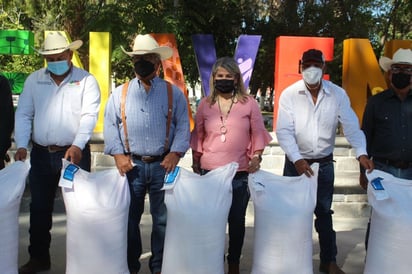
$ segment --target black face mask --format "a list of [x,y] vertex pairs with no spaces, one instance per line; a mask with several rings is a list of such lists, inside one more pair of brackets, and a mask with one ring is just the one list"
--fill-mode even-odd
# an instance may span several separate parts
[[392,78],[391,81],[394,87],[398,89],[403,89],[409,86],[410,85],[410,81],[411,75],[410,75],[403,73],[395,73],[397,74],[392,74]]
[[218,79],[220,80],[215,80],[214,86],[215,84],[215,89],[221,92],[222,93],[229,93],[233,92],[235,88],[234,84],[234,80],[222,79]]
[[155,68],[154,64],[149,61],[147,61],[142,58],[141,59],[134,63],[134,68],[136,73],[140,76],[144,78],[145,78],[154,72]]

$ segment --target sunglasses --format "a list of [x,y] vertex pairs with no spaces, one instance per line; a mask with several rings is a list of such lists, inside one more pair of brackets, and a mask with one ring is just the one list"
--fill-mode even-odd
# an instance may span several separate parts
[[412,75],[412,67],[406,67],[392,66],[391,68],[391,72],[395,74],[403,72],[401,73],[403,73]]

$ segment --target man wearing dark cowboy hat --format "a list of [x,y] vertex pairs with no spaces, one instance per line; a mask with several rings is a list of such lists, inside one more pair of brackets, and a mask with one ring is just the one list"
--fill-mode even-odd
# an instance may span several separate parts
[[13,131],[14,125],[14,111],[13,107],[12,94],[9,82],[4,76],[0,75],[0,169],[3,169],[5,166],[5,160],[9,159],[6,151],[10,148],[11,144],[11,136]]
[[329,81],[322,79],[325,69],[325,60],[322,52],[316,49],[311,49],[303,53],[301,61],[302,80],[298,81],[285,89],[280,97],[276,132],[279,144],[286,153],[284,171],[284,176],[297,176],[303,174],[310,177],[314,173],[309,165],[315,162],[319,163],[317,202],[315,210],[315,228],[319,235],[320,253],[320,265],[319,270],[324,273],[335,274],[344,274],[336,263],[337,248],[336,243],[336,234],[333,228],[331,207],[332,203],[334,186],[334,175],[333,152],[338,122],[342,124],[345,136],[355,150],[357,159],[365,169],[373,169],[373,162],[367,158],[365,137],[359,126],[358,119],[351,107],[349,99],[343,89]]
[[[412,50],[399,48],[394,54],[392,59],[385,57],[380,58],[379,63],[382,69],[388,73],[388,77],[390,84],[389,88],[369,98],[363,114],[362,128],[366,136],[368,156],[374,160],[375,168],[391,174],[399,178],[412,180],[412,71]],[[368,181],[365,175],[365,171],[361,168],[360,185],[366,190]],[[365,241],[366,248],[368,243],[369,223]]]
[[69,44],[64,36],[58,32],[50,32],[45,39],[43,49],[37,50],[47,61],[47,67],[34,72],[26,79],[16,112],[15,131],[15,139],[17,150],[15,157],[16,162],[26,160],[30,140],[32,147],[30,157],[31,168],[29,174],[29,181],[31,197],[30,210],[30,244],[28,249],[31,259],[18,270],[20,274],[34,273],[50,269],[51,264],[49,250],[51,239],[50,230],[52,226],[52,215],[54,199],[60,176],[63,158],[67,159],[84,169],[90,171],[91,161],[90,148],[88,144],[97,120],[100,103],[100,91],[96,79],[88,72],[74,66],[71,61],[74,51],[82,45],[82,41],[78,40]]
[[107,103],[104,124],[105,153],[114,156],[115,162],[120,174],[127,176],[131,192],[131,201],[129,213],[128,240],[128,265],[131,273],[137,273],[140,268],[139,260],[142,250],[141,237],[139,227],[141,216],[144,210],[145,193],[149,192],[150,202],[150,210],[153,222],[151,241],[151,247],[152,255],[148,264],[153,273],[160,273],[162,264],[166,221],[166,207],[164,203],[164,191],[162,190],[165,174],[174,170],[180,159],[189,148],[190,132],[187,103],[183,93],[176,87],[169,84],[158,76],[162,60],[171,57],[173,52],[171,48],[159,45],[151,35],[136,35],[132,52],[121,49],[132,58],[136,77],[129,82],[118,87],[113,91]]

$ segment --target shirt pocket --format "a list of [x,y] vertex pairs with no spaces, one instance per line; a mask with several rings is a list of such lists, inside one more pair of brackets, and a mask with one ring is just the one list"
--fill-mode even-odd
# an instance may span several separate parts
[[376,114],[376,124],[379,125],[379,130],[382,130],[380,131],[390,133],[394,130],[394,125],[397,125],[395,124],[400,122],[398,121],[394,121],[393,116],[393,114],[386,112],[381,112]]
[[81,89],[80,88],[72,87],[68,87],[64,92],[64,99],[63,103],[65,111],[68,114],[75,115],[79,115],[81,114],[82,106],[82,98],[83,93]]
[[337,125],[338,121],[338,116],[337,105],[332,103],[328,103],[330,104],[326,104],[322,109],[321,108],[320,115],[315,118],[319,121],[321,128],[327,130],[327,129],[336,130]]

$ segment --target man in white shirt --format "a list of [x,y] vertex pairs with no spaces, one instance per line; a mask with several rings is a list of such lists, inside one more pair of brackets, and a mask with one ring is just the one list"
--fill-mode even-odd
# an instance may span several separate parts
[[332,218],[333,211],[331,209],[334,185],[333,152],[338,122],[342,124],[345,136],[356,152],[356,156],[362,166],[366,169],[373,169],[373,162],[367,157],[365,136],[360,129],[358,119],[351,107],[349,99],[346,93],[343,89],[329,81],[322,79],[325,69],[325,61],[322,51],[311,49],[303,53],[300,67],[303,79],[296,82],[284,90],[280,96],[276,132],[279,144],[285,152],[284,176],[298,176],[304,173],[307,177],[314,175],[310,165],[317,161],[320,165],[318,180],[317,202],[315,210],[316,219],[315,226],[319,236],[320,252],[320,265],[319,270],[324,273],[335,274],[344,274],[336,263],[337,248],[336,243],[336,234],[333,229]]
[[15,157],[16,162],[26,160],[30,141],[32,146],[30,157],[31,168],[29,174],[29,183],[31,195],[30,214],[30,244],[28,249],[30,256],[30,260],[18,270],[20,274],[33,273],[50,269],[50,258],[49,249],[51,240],[52,214],[55,195],[59,180],[62,166],[62,158],[67,159],[81,168],[90,171],[91,161],[89,142],[97,121],[100,104],[100,92],[98,84],[94,76],[82,69],[75,67],[71,61],[74,51],[82,45],[81,39],[69,44],[64,36],[58,32],[50,32],[45,39],[43,49],[37,51],[47,60],[47,67],[36,71],[29,75],[25,82],[22,94],[20,96],[15,118],[15,139],[17,150]]

